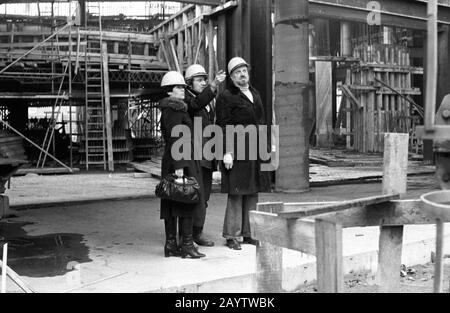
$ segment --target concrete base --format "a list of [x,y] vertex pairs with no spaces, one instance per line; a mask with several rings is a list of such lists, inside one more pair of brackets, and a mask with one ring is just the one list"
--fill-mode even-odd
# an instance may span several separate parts
[[[82,238],[83,261],[73,262],[74,248],[70,242],[66,245],[64,240],[52,250],[45,253],[39,252],[34,261],[31,255],[26,260],[37,273],[21,272],[12,259],[9,263],[28,284],[39,292],[233,292],[255,292],[256,250],[253,245],[242,245],[242,251],[230,250],[221,235],[227,195],[216,193],[212,194],[207,211],[205,235],[216,243],[214,247],[200,247],[200,251],[206,254],[206,258],[198,259],[165,258],[163,254],[164,236],[164,225],[159,216],[160,200],[155,198],[121,201],[106,201],[105,196],[135,197],[152,195],[157,180],[142,178],[136,179],[129,175],[88,175],[78,177],[78,184],[74,185],[77,174],[73,176],[42,179],[31,177],[26,180],[12,180],[13,188],[22,182],[21,189],[8,191],[14,205],[23,207],[17,217],[2,221],[9,225],[20,222],[24,225],[19,237],[50,236],[72,234]],[[376,271],[379,227],[345,229],[343,236],[344,271]],[[259,195],[259,202],[305,202],[347,200],[381,194],[381,184],[367,184],[313,188],[307,193],[291,194],[277,193]],[[402,263],[408,266],[429,262],[434,248],[435,225],[416,225],[405,227]],[[283,291],[293,291],[315,279],[315,258],[295,251],[283,249]],[[421,194],[434,190],[434,175],[428,179],[421,178],[411,182],[408,198],[418,198]],[[41,265],[51,265],[56,251],[60,251],[64,265],[70,267],[71,271],[51,276],[42,275]],[[449,253],[450,235],[450,226],[446,226],[445,253]],[[81,204],[72,201],[90,200],[97,197],[98,201]],[[31,208],[40,202],[40,210],[27,210],[27,205]],[[65,192],[51,192],[55,185]],[[15,286],[8,284],[8,291],[14,291]],[[45,202],[51,202],[52,207],[45,207]]]
[[[344,275],[361,272],[369,272],[369,284],[377,284],[376,279],[376,274],[378,263],[378,251],[374,250],[351,254],[347,254],[361,249],[365,240],[368,247],[372,247],[375,244],[374,239],[377,232],[375,228],[371,227],[366,229],[358,229],[355,233],[354,229],[348,229],[344,230],[344,236],[345,240],[343,265],[344,267]],[[306,255],[292,250],[283,249],[283,261],[282,284],[283,292],[293,292],[297,290],[301,287],[315,282],[316,278],[316,266],[315,257]],[[162,292],[213,293],[225,292],[227,293],[242,292],[252,293],[256,292],[256,273],[249,273],[244,275],[209,281],[206,282],[153,290],[150,292]],[[406,227],[405,240],[410,242],[403,244],[402,264],[408,267],[416,265],[428,263],[432,261],[432,255],[435,250],[435,241],[434,237],[416,241],[410,241],[417,239],[417,234],[432,236],[434,229],[433,225],[427,226],[410,226]],[[446,235],[444,240],[445,244],[444,249],[445,253],[450,253],[450,223],[448,223]],[[368,240],[361,239],[357,247],[348,246],[350,239],[356,234],[360,237],[373,237]]]

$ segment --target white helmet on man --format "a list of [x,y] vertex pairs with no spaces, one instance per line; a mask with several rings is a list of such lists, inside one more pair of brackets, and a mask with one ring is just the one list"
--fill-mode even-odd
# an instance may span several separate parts
[[207,76],[206,70],[205,69],[202,65],[198,64],[193,64],[186,69],[185,75],[185,79],[188,80],[198,76]]
[[174,71],[168,71],[163,77],[161,83],[161,87],[168,86],[181,85],[186,86],[186,84],[182,74],[180,72]]
[[249,66],[249,65],[243,58],[239,57],[235,57],[231,59],[228,64],[228,73],[231,75],[232,72],[239,67],[244,66],[250,67]]

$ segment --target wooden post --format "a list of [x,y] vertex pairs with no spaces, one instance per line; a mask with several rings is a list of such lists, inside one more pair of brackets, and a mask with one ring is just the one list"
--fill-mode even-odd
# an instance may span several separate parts
[[[379,250],[379,254],[377,276],[379,292],[398,292],[400,284],[400,271],[402,250],[403,232],[403,226],[380,226]],[[408,134],[394,133],[386,133],[384,139],[383,181],[382,188],[382,194],[394,194],[398,193],[402,196],[406,193],[407,179],[408,146]]]
[[208,40],[208,65],[209,67],[208,72],[209,76],[209,80],[211,83],[215,76],[214,72],[215,54],[213,43],[214,31],[214,27],[213,20],[209,19],[208,26],[208,36],[207,34]]
[[6,283],[7,273],[6,275],[7,269],[7,253],[8,245],[6,242],[3,246],[2,263],[3,261],[4,266],[2,266],[2,270],[1,289],[1,293],[6,293]]
[[351,27],[350,22],[344,21],[342,21],[340,25],[341,27],[341,52],[342,56],[352,56],[351,45]]
[[342,226],[335,221],[322,219],[315,219],[315,233],[316,255],[317,279],[317,284],[318,292],[323,293],[338,293],[343,291],[343,269],[342,262],[343,258],[342,249]]
[[180,30],[179,29],[178,36],[177,48],[178,62],[179,66],[178,67],[178,71],[182,73],[184,68],[183,66],[184,64],[184,45],[183,32]]
[[444,226],[444,222],[440,219],[436,219],[436,253],[435,262],[434,285],[434,293],[442,293],[443,289],[442,290],[443,280],[443,268],[444,262],[443,257]]
[[0,195],[0,219],[7,217],[10,213],[9,208],[9,197],[4,195]]
[[333,131],[332,118],[333,120],[332,99],[332,62],[317,61],[315,62],[316,68],[315,76],[316,84],[316,129],[317,147],[323,147],[330,148],[333,144],[333,140],[332,135]]
[[107,47],[107,43],[103,43],[102,47],[103,77],[104,91],[105,119],[106,135],[107,143],[108,165],[108,171],[114,171],[113,149],[112,136],[112,118],[110,100],[109,75],[108,58]]
[[[256,292],[261,293],[277,293],[282,292],[282,248],[266,242],[260,242],[256,249],[256,263],[257,261],[256,278],[257,288]],[[283,203],[265,203],[257,205],[257,211],[276,213],[283,211]]]

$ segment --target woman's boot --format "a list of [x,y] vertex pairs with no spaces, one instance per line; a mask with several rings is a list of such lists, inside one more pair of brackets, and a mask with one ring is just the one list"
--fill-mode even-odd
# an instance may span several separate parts
[[181,252],[180,248],[177,243],[177,223],[176,218],[169,218],[164,220],[165,222],[166,242],[164,248],[164,253],[165,257],[174,256],[181,256]]
[[180,227],[181,225],[180,231],[182,235],[181,256],[183,258],[187,258],[185,257],[189,256],[192,258],[200,258],[205,256],[205,254],[199,253],[194,244],[193,236],[192,231],[193,219],[189,217],[190,218],[180,218]]

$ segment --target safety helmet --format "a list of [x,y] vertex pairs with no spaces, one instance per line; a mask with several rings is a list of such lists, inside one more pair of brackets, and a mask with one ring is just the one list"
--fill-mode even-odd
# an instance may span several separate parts
[[193,64],[186,69],[185,76],[186,81],[198,76],[207,76],[207,74],[204,67],[202,65],[198,64]]
[[242,65],[249,67],[249,65],[243,58],[239,57],[235,57],[231,59],[228,64],[228,73],[230,74],[236,69],[239,67],[244,66]]
[[174,71],[168,71],[163,77],[161,83],[161,87],[168,86],[181,85],[186,86],[186,84],[182,74],[180,72]]

